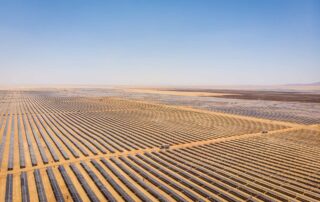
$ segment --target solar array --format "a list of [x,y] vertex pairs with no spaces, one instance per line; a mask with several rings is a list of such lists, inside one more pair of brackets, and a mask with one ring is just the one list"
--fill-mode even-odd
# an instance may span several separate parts
[[317,126],[296,124],[218,113],[195,110],[109,97],[84,97],[66,96],[44,91],[0,91],[0,185],[0,201],[154,201],[320,201],[320,131]]

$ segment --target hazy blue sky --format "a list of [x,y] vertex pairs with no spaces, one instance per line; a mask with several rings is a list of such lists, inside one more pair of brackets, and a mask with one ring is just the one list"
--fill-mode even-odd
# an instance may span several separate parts
[[149,84],[209,85],[220,84],[272,84],[313,82],[320,81],[320,0],[315,0],[223,0],[219,1],[189,0],[99,0],[37,0],[0,0],[0,84]]

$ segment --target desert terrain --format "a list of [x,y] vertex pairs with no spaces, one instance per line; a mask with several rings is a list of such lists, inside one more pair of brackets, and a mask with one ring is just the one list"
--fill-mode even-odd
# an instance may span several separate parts
[[104,88],[60,88],[42,89],[7,89],[0,92],[0,201],[320,201],[320,114],[319,93],[311,93],[235,90],[146,89]]

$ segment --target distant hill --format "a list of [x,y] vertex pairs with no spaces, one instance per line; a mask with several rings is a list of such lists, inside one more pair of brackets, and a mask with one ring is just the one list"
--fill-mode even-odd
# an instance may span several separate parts
[[313,83],[307,83],[301,84],[303,83],[295,84],[287,84],[284,86],[320,86],[320,82],[315,82]]

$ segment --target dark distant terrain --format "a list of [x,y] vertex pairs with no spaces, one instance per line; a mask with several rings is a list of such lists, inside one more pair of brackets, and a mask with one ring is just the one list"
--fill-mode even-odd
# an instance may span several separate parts
[[[316,103],[320,103],[320,94],[315,93],[301,92],[291,92],[279,91],[247,90],[239,90],[207,89],[166,89],[166,90],[182,92],[198,92],[215,93],[224,94],[218,96],[221,98],[237,99],[256,100],[281,101],[292,102],[301,102]],[[213,95],[212,97],[219,97],[214,95]]]

